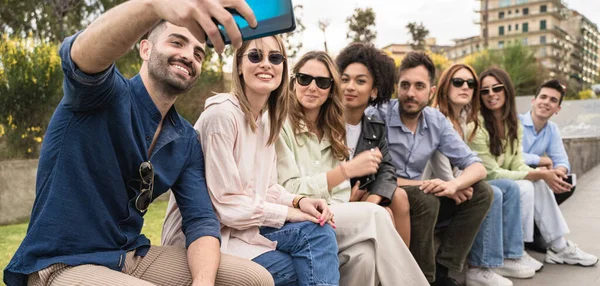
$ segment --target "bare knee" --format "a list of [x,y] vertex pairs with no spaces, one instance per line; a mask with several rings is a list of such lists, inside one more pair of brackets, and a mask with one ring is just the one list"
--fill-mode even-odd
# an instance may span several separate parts
[[393,198],[391,204],[392,207],[394,212],[401,214],[408,215],[410,212],[410,205],[407,194],[405,190],[401,188],[397,188],[393,196]]

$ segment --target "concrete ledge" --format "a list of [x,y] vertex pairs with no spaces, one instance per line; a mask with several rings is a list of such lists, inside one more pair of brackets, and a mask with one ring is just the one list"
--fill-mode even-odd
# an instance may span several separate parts
[[578,178],[600,164],[600,137],[588,137],[586,138],[568,138],[562,139],[569,157],[569,161],[571,165],[571,172],[578,174]]
[[[12,224],[25,221],[29,218],[35,197],[35,179],[37,170],[38,160],[17,160],[13,161],[0,161],[0,225]],[[563,141],[570,159],[571,167],[573,173],[577,173],[579,177],[596,166],[600,165],[600,137],[590,137],[588,138],[565,138]],[[168,192],[156,199],[158,200],[169,200]]]
[[34,159],[30,160],[2,161],[0,163],[0,225],[19,223],[28,220],[30,215],[35,196],[35,184],[38,160]]

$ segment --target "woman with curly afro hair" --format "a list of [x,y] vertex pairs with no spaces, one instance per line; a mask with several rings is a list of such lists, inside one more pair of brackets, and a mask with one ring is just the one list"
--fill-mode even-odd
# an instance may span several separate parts
[[390,100],[394,90],[396,76],[394,60],[370,44],[360,43],[354,43],[342,50],[336,59],[337,64],[341,74],[341,88],[345,105],[346,135],[346,144],[350,150],[349,159],[367,153],[380,159],[379,164],[369,175],[358,177],[351,173],[347,174],[351,178],[351,201],[367,201],[385,206],[390,213],[396,229],[406,245],[410,247],[410,218],[408,198],[405,191],[397,186],[397,181],[391,156],[388,151],[384,122],[372,117],[364,115],[365,109],[371,105],[379,105]]

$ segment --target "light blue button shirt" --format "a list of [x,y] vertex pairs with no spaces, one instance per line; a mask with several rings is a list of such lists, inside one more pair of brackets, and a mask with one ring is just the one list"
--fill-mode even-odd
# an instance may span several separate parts
[[366,111],[366,115],[375,116],[386,122],[388,145],[397,176],[407,179],[414,180],[420,179],[426,165],[436,150],[445,155],[455,167],[463,169],[476,162],[481,162],[476,153],[469,148],[443,114],[436,109],[429,107],[424,108],[415,134],[401,122],[399,104],[397,99],[377,108],[369,107]]
[[558,126],[555,123],[548,121],[538,134],[535,129],[530,110],[526,113],[520,114],[519,118],[523,126],[523,156],[526,164],[531,165],[538,165],[540,160],[540,156],[546,155],[552,160],[554,167],[562,166],[566,168],[569,173],[570,169],[570,165],[568,160],[568,156],[565,150]]

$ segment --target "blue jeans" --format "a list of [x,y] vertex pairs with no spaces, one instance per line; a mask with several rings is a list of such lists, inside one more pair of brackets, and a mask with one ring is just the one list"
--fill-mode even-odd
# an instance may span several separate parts
[[468,259],[469,265],[474,266],[492,268],[502,267],[505,258],[512,259],[517,259],[523,256],[523,240],[520,204],[520,191],[518,186],[515,181],[506,179],[493,180],[488,182],[492,187],[494,195],[494,199],[491,207],[486,217],[483,222],[472,246]]
[[261,227],[260,234],[272,241],[277,241],[277,246],[275,250],[264,253],[252,260],[267,269],[273,277],[276,285],[339,285],[340,276],[339,271],[338,248],[334,230],[329,225],[321,226],[311,222],[286,223],[282,228]]

